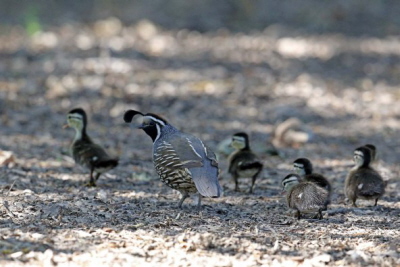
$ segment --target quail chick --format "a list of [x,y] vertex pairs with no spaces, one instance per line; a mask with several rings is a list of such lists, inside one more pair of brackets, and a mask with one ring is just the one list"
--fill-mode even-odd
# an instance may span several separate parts
[[134,116],[142,116],[142,121],[137,128],[143,129],[146,134],[150,136],[153,142],[153,161],[156,171],[163,182],[170,187],[180,192],[182,196],[178,204],[178,208],[182,208],[182,204],[187,197],[192,193],[199,193],[198,204],[199,209],[201,206],[201,196],[210,197],[219,197],[222,192],[218,179],[219,169],[216,157],[212,150],[207,146],[198,138],[189,134],[183,133],[159,116],[151,113],[144,114],[134,110],[127,110],[124,115],[124,122],[131,123]]
[[70,148],[71,149],[71,153],[76,163],[90,169],[90,179],[87,186],[96,186],[96,182],[102,173],[114,168],[118,165],[118,159],[110,156],[107,153],[101,146],[93,142],[86,132],[87,124],[87,117],[85,111],[79,107],[70,111],[67,116],[67,127],[71,127],[75,129],[75,136]]
[[356,207],[356,201],[358,198],[365,199],[375,199],[375,207],[379,199],[385,192],[385,183],[379,173],[369,166],[372,158],[372,154],[370,149],[364,146],[357,148],[354,152],[354,157],[355,167],[351,170],[346,178],[345,183],[345,194],[348,199],[352,202],[352,205]]
[[283,190],[286,192],[286,199],[288,207],[297,211],[295,215],[297,219],[300,219],[302,213],[317,213],[317,219],[323,219],[322,211],[327,209],[327,205],[329,204],[329,194],[327,190],[323,188],[318,186],[314,183],[306,181],[301,181],[300,175],[294,174],[288,174],[282,181]]
[[243,132],[233,134],[232,139],[231,146],[237,150],[231,154],[229,158],[229,172],[232,176],[234,180],[235,184],[235,191],[239,191],[238,182],[238,178],[245,178],[252,177],[252,182],[248,193],[253,193],[254,184],[264,165],[259,161],[258,157],[254,154],[250,148],[248,135]]
[[327,190],[329,194],[330,195],[332,191],[331,185],[327,179],[322,175],[317,173],[313,173],[313,167],[311,161],[306,158],[299,158],[294,161],[294,166],[295,172],[301,176],[302,176],[305,181],[312,182],[321,187]]

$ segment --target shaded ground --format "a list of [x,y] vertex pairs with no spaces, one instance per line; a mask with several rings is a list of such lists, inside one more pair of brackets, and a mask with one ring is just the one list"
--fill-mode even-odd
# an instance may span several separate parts
[[[400,39],[396,37],[358,37],[327,33],[316,35],[275,26],[246,34],[224,30],[201,33],[187,30],[164,29],[148,21],[125,25],[115,18],[84,24],[64,24],[29,37],[21,27],[7,27],[0,39],[0,149],[14,152],[15,161],[0,168],[1,207],[0,212],[0,263],[12,265],[160,265],[190,266],[329,265],[373,265],[394,266],[400,264],[399,144],[400,124],[400,92],[397,86],[400,79]],[[257,183],[254,195],[233,192],[233,184],[226,172],[227,160],[221,155],[221,182],[225,192],[221,199],[204,199],[204,209],[200,212],[193,210],[195,202],[186,200],[183,211],[174,208],[180,196],[159,182],[151,162],[151,141],[143,132],[132,130],[122,122],[123,112],[129,108],[162,114],[175,126],[200,137],[216,150],[218,143],[237,131],[246,130],[252,136],[252,145],[264,161],[265,169]],[[313,160],[316,170],[330,178],[334,188],[333,203],[321,221],[293,219],[280,195],[280,181],[290,171],[293,160],[304,156]],[[62,129],[67,111],[78,106],[85,108],[89,114],[89,134],[121,159],[119,167],[100,179],[97,188],[86,188],[82,186],[88,178],[87,171],[77,167],[65,153],[73,135],[72,131]],[[365,143],[374,143],[379,149],[379,159],[375,166],[389,182],[386,193],[375,209],[370,202],[361,201],[360,208],[351,208],[344,204],[343,181],[351,166],[353,149]],[[270,137],[275,125],[290,117],[299,117],[314,133],[312,141],[301,147],[284,147],[279,149],[280,157],[267,155]],[[241,182],[241,189],[247,190],[246,180]],[[384,9],[375,16],[384,19]],[[371,35],[379,30],[371,27]]]

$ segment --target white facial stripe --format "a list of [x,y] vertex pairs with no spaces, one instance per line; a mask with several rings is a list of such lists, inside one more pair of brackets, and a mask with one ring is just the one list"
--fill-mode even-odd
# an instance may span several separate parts
[[303,164],[295,163],[294,164],[294,168],[300,169],[304,169],[304,165]]
[[165,123],[163,121],[156,118],[152,116],[148,116],[150,115],[144,117],[154,121],[163,126],[165,126]]
[[241,142],[244,143],[245,142],[245,138],[244,137],[234,136],[233,139],[233,141]]
[[354,157],[355,156],[363,157],[365,155],[360,151],[355,151],[354,153]]
[[286,181],[284,182],[289,182],[296,181],[299,179],[295,176],[290,176],[284,180]]
[[284,187],[288,184],[290,184],[294,182],[298,183],[296,182],[298,182],[298,178],[295,176],[290,176],[288,177],[283,180],[283,182],[282,182]]
[[161,134],[161,129],[159,125],[157,124],[156,123],[157,132],[157,136],[154,141],[154,143],[158,140]]
[[68,117],[70,119],[72,119],[83,120],[83,116],[81,114],[75,113],[71,113],[73,114],[69,114]]

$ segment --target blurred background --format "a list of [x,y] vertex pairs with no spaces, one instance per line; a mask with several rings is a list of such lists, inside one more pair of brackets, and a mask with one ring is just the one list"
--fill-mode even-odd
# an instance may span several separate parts
[[[65,112],[79,105],[87,110],[95,129],[93,134],[101,136],[112,134],[114,138],[106,139],[107,146],[116,148],[115,153],[136,158],[150,159],[150,154],[122,150],[130,132],[122,127],[121,116],[126,109],[131,108],[159,113],[171,120],[178,128],[201,135],[215,146],[235,131],[246,130],[262,145],[260,152],[267,150],[271,142],[289,156],[324,151],[324,157],[350,156],[352,148],[364,142],[381,143],[381,147],[399,150],[397,138],[391,139],[399,132],[400,92],[397,87],[400,80],[400,16],[400,4],[396,1],[312,1],[202,1],[190,2],[181,0],[163,1],[13,1],[1,0],[0,5],[0,104],[3,145],[8,150],[22,150],[24,155],[34,155],[39,153],[30,147],[15,147],[15,138],[36,137],[39,149],[46,149],[48,142],[63,146],[68,143],[70,132],[57,130],[65,120]],[[307,135],[300,135],[301,142],[287,142],[275,133],[277,128],[284,120],[297,118],[296,127]],[[304,145],[304,150],[291,149]],[[398,160],[388,156],[387,161]]]

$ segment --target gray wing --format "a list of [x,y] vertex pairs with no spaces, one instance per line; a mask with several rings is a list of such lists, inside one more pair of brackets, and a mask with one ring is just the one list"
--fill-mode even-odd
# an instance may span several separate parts
[[218,176],[219,172],[218,165],[215,154],[211,149],[204,145],[200,139],[192,135],[181,133],[180,134],[171,136],[168,141],[172,145],[181,161],[183,167],[189,169],[194,183],[195,183],[196,187],[200,194],[206,197],[220,197],[222,190],[218,181]]
[[170,143],[175,152],[179,158],[181,166],[185,168],[190,168],[201,167],[204,165],[203,162],[202,154],[199,153],[193,144],[192,140],[191,140],[185,135],[173,135],[168,138],[167,142]]

